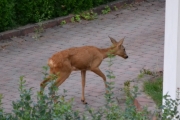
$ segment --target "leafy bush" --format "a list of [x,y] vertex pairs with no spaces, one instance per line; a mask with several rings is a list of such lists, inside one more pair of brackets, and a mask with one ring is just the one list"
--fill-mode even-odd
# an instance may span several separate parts
[[50,87],[49,88],[49,93],[47,94],[40,94],[40,92],[38,92],[37,98],[37,102],[34,102],[32,96],[32,88],[28,89],[27,89],[24,87],[25,81],[23,77],[20,77],[19,91],[20,93],[20,100],[16,101],[13,101],[13,108],[12,113],[5,113],[4,114],[3,109],[1,106],[2,103],[1,102],[2,96],[0,96],[0,120],[73,120],[80,119],[79,113],[77,111],[73,111],[72,108],[72,103],[73,99],[66,101],[65,100],[63,96],[58,96],[55,94],[53,93],[56,93],[57,89],[53,84],[55,82],[52,82]]
[[9,29],[15,25],[14,19],[15,21],[14,14],[14,0],[1,0],[0,5],[0,32],[4,30],[5,30]]
[[[163,96],[163,98],[165,101],[164,105],[161,106],[160,109],[163,110],[163,113],[160,114],[159,119],[162,120],[179,120],[180,118],[180,114],[178,110],[178,106],[180,105],[180,99],[178,98],[177,98],[174,100],[172,99],[170,95],[167,94]],[[180,90],[176,91],[179,92],[179,91]]]
[[23,25],[28,24],[26,23],[30,23],[39,22],[39,20],[43,20],[47,19],[52,18],[54,10],[54,1],[56,0],[16,0],[15,3],[16,20],[18,24]]
[[14,27],[15,26],[25,25],[25,24],[38,22],[44,20],[53,18],[67,15],[71,13],[75,13],[76,14],[82,11],[91,9],[92,8],[99,5],[113,1],[116,1],[114,0],[1,0],[0,5],[0,17],[1,15],[0,22],[0,32]]

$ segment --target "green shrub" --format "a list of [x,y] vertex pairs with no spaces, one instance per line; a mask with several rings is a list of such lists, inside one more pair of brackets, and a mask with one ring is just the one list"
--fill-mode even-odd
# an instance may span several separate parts
[[52,18],[54,10],[54,1],[52,0],[16,0],[15,5],[16,19],[17,23],[21,25],[26,25],[24,24],[30,23],[39,22],[40,19],[41,21],[47,19]]
[[15,17],[14,19],[15,15],[14,17],[14,0],[1,0],[0,3],[0,32],[4,30],[10,29],[10,28],[14,27],[15,23],[14,22]]
[[15,26],[19,26],[28,24],[29,23],[34,23],[45,20],[67,15],[71,13],[77,14],[83,11],[88,10],[99,5],[107,3],[116,0],[1,0],[0,5],[0,14],[1,18],[0,19],[0,32],[11,28]]
[[[163,98],[165,101],[164,105],[163,105],[159,108],[164,112],[162,113],[161,113],[159,117],[160,119],[161,120],[179,120],[180,118],[180,112],[178,111],[178,107],[180,104],[180,99],[178,98],[174,99],[173,100],[169,94],[168,96],[168,92],[167,94],[163,96]],[[178,90],[175,92],[179,92],[179,88]]]
[[[65,100],[63,96],[56,95],[56,91],[59,90],[54,86],[53,85],[54,82],[52,82],[50,87],[47,89],[49,89],[49,93],[47,94],[40,94],[40,92],[39,91],[37,97],[37,101],[36,103],[32,97],[32,88],[28,89],[25,88],[25,82],[24,77],[20,77],[19,91],[20,93],[20,99],[16,101],[13,101],[13,108],[12,113],[5,113],[4,114],[3,109],[1,106],[2,103],[1,102],[2,96],[0,96],[0,120],[76,120],[80,119],[79,113],[76,111],[72,110],[72,105],[73,99],[71,99],[68,101]],[[58,77],[54,77],[54,81],[56,78]]]

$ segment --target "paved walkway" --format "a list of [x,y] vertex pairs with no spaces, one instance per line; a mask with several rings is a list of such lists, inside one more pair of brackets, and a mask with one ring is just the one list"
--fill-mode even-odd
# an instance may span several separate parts
[[[11,101],[19,98],[18,89],[18,81],[20,76],[24,75],[27,82],[27,87],[34,87],[33,91],[39,90],[39,85],[43,78],[42,70],[42,66],[45,66],[49,57],[56,52],[67,48],[88,45],[96,46],[101,48],[108,47],[111,45],[108,35],[118,40],[126,36],[124,43],[129,58],[125,60],[119,57],[115,57],[113,68],[115,76],[116,75],[114,92],[117,97],[119,94],[119,90],[123,87],[123,83],[127,80],[130,80],[138,76],[140,69],[145,68],[153,70],[162,70],[163,68],[164,25],[164,15],[165,11],[164,6],[164,2],[157,2],[145,2],[140,5],[137,5],[137,11],[135,8],[119,10],[106,15],[100,15],[98,19],[91,21],[81,21],[81,23],[71,23],[63,26],[58,26],[54,28],[46,30],[40,40],[33,39],[34,33],[24,37],[12,38],[12,40],[0,41],[1,50],[0,51],[0,93],[4,94],[3,106],[7,111],[11,109]],[[95,108],[105,105],[104,95],[105,91],[103,80],[92,72],[87,72],[87,79],[85,93],[86,99],[89,104]],[[81,94],[81,79],[80,72],[73,72],[71,75],[60,87],[59,93],[62,93],[63,89],[67,89],[67,98],[75,97],[74,107],[80,111],[84,111],[84,105],[80,102]],[[108,68],[107,61],[109,59],[105,59],[99,68],[105,73]]]

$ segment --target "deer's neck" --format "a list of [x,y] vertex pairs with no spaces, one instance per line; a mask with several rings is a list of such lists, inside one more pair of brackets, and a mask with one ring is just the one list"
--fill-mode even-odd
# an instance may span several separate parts
[[103,56],[104,59],[108,57],[108,54],[114,54],[114,50],[112,49],[115,47],[111,47],[109,48],[99,49],[99,50]]

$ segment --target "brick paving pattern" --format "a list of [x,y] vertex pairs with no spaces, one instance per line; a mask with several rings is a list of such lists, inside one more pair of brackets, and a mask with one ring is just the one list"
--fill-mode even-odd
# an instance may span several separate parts
[[[111,44],[108,35],[118,40],[125,37],[124,45],[129,58],[126,60],[117,56],[114,61],[112,68],[116,77],[115,80],[115,87],[114,91],[116,96],[120,97],[119,90],[123,87],[123,83],[127,80],[135,78],[143,67],[152,70],[162,70],[163,68],[164,33],[164,23],[165,15],[164,2],[154,1],[156,2],[145,2],[135,7],[117,10],[105,15],[99,15],[97,20],[89,21],[82,21],[79,23],[73,23],[48,29],[43,33],[43,37],[38,40],[33,39],[34,33],[21,37],[13,38],[10,40],[0,41],[0,62],[1,60],[0,69],[0,93],[4,95],[3,106],[7,112],[12,109],[11,102],[19,98],[18,87],[18,83],[20,75],[24,75],[27,82],[26,87],[33,87],[34,92],[39,90],[39,85],[43,78],[42,70],[42,66],[45,66],[49,57],[56,52],[67,48],[88,45],[96,46],[102,48],[109,47]],[[103,81],[99,76],[91,72],[87,72],[85,94],[86,100],[90,105],[96,109],[104,105],[105,101],[104,97],[105,89]],[[80,71],[72,73],[68,79],[59,87],[59,93],[62,93],[63,89],[67,90],[68,98],[74,97],[74,108],[83,113],[85,106],[81,102],[81,80]],[[108,67],[108,59],[105,59],[99,68],[106,74]]]

